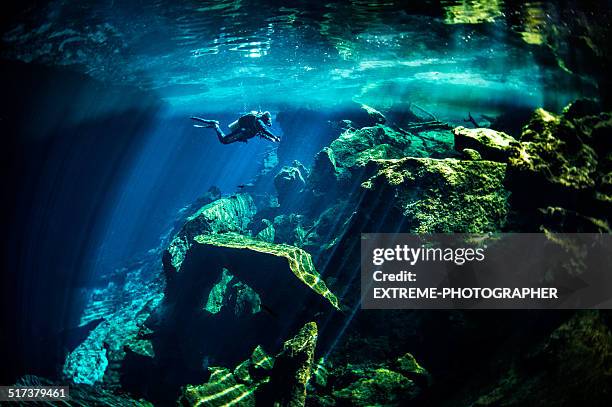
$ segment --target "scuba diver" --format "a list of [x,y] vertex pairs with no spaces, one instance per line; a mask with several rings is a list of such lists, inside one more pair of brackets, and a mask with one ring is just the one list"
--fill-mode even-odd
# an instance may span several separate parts
[[245,114],[228,126],[231,131],[227,136],[221,129],[217,120],[209,120],[197,117],[191,117],[191,119],[205,124],[203,125],[194,125],[194,127],[209,128],[214,128],[217,134],[219,141],[223,144],[230,144],[239,141],[244,142],[258,135],[273,142],[279,142],[281,139],[267,129],[272,126],[272,118],[270,113],[267,111],[262,113],[252,112]]

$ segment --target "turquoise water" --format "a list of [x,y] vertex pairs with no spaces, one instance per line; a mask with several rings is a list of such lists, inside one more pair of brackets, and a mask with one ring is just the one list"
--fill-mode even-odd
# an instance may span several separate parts
[[416,5],[390,1],[339,1],[322,3],[231,1],[84,2],[56,1],[43,8],[30,11],[23,23],[15,25],[2,38],[10,47],[4,54],[24,61],[66,66],[108,83],[131,86],[154,91],[178,111],[193,111],[197,105],[207,111],[248,110],[255,108],[275,109],[288,103],[317,108],[348,101],[356,101],[384,108],[409,101],[440,110],[477,110],[489,114],[497,113],[510,105],[561,107],[578,95],[593,92],[592,83],[586,78],[575,78],[553,61],[542,43],[550,33],[551,27],[562,22],[571,8],[558,6],[553,2],[529,2],[521,4],[499,0],[422,2]]

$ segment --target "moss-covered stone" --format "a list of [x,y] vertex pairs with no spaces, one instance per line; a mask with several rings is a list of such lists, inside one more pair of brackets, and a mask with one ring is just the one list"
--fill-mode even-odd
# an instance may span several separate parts
[[304,406],[306,397],[306,385],[310,378],[311,370],[317,338],[317,326],[313,321],[303,326],[295,337],[286,341],[280,353],[275,357],[269,356],[260,345],[254,349],[250,358],[240,363],[232,370],[222,367],[209,367],[211,374],[207,383],[200,385],[189,385],[185,386],[179,399],[179,404],[185,406],[205,406],[210,407],[235,405],[240,406],[270,405],[289,406],[293,407]]
[[372,195],[381,195],[385,189],[385,195],[394,200],[393,205],[398,208],[406,219],[409,230],[419,233],[452,232],[483,232],[500,230],[505,222],[507,211],[507,192],[503,188],[506,164],[490,161],[469,161],[450,159],[405,158],[398,160],[378,160],[371,163],[376,174],[363,183],[363,187],[371,191]]
[[336,166],[341,169],[346,169],[358,166],[362,166],[373,158],[400,158],[404,155],[403,151],[409,148],[411,143],[407,136],[383,125],[379,125],[355,130],[347,130],[331,143],[329,147],[333,152]]
[[471,129],[463,127],[458,127],[453,129],[455,149],[461,153],[465,149],[471,149],[476,151],[486,160],[490,160],[503,162],[507,161],[513,145],[517,144],[517,141],[511,136],[505,133],[486,128],[481,128]]
[[477,161],[482,159],[482,158],[481,154],[477,151],[469,148],[464,148],[461,152],[464,159],[468,160]]
[[216,235],[198,235],[194,239],[198,244],[249,250],[268,254],[286,259],[290,269],[296,277],[318,294],[325,298],[331,305],[338,309],[339,305],[337,297],[328,289],[325,283],[320,277],[316,270],[311,257],[308,253],[301,249],[296,247],[284,244],[273,244],[246,236],[233,233],[227,233]]
[[309,322],[301,329],[296,336],[284,343],[282,351],[277,355],[275,365],[271,375],[269,386],[271,390],[267,397],[274,398],[274,405],[279,405],[291,407],[305,406],[306,397],[306,387],[311,377],[314,355],[318,334],[317,325],[313,322]]
[[484,394],[469,397],[461,404],[484,406],[503,406],[515,407],[528,405],[536,407],[574,405],[585,404],[585,397],[589,406],[608,406],[612,400],[612,394],[609,384],[612,380],[612,333],[600,311],[589,310],[579,312],[557,328],[541,343],[532,351],[520,356],[492,388]]
[[418,390],[414,382],[402,374],[386,368],[380,367],[381,368],[363,369],[357,369],[352,373],[358,378],[347,386],[333,392],[333,396],[339,400],[354,406],[401,406],[418,394]]
[[612,210],[612,202],[608,180],[612,167],[612,114],[599,112],[596,102],[582,100],[574,103],[565,108],[560,116],[541,109],[536,110],[527,126],[523,130],[519,144],[513,146],[509,160],[506,184],[512,192],[512,204],[517,212],[515,223],[522,227],[523,222],[520,218],[528,219],[530,224],[541,225],[549,223],[550,219],[542,219],[547,207],[556,207],[578,214],[576,220],[581,217],[596,219],[596,223],[609,223]]
[[191,246],[193,237],[205,233],[223,233],[230,232],[245,233],[251,220],[257,209],[252,198],[249,194],[239,194],[229,197],[219,199],[209,204],[204,206],[192,215],[188,217],[183,227],[174,238],[164,253],[164,263],[176,271],[180,271],[180,267],[184,259],[185,254]]
[[211,314],[215,314],[219,312],[224,304],[226,299],[226,294],[228,289],[228,285],[233,278],[231,274],[228,270],[224,268],[220,276],[219,280],[212,288],[209,293],[204,309]]

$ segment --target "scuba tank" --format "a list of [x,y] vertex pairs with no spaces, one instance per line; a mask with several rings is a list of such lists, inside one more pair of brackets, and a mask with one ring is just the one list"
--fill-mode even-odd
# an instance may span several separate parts
[[229,128],[232,132],[237,130],[239,127],[239,119],[236,120],[228,125]]
[[235,131],[239,129],[245,129],[249,128],[253,126],[253,119],[258,117],[258,112],[254,111],[249,112],[251,113],[246,113],[236,120],[228,125],[228,126],[231,131]]

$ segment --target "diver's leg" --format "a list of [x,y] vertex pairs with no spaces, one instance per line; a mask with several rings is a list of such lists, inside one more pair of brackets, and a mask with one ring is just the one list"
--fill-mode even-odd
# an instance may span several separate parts
[[220,142],[224,144],[230,144],[241,140],[243,135],[241,130],[231,132],[230,134],[226,135],[222,132],[220,128],[218,126],[214,128],[217,132],[218,137]]
[[218,126],[219,124],[219,122],[215,120],[211,120],[205,119],[198,117],[191,117],[192,120],[200,122],[206,124],[204,125],[208,125],[205,127],[211,127]]

